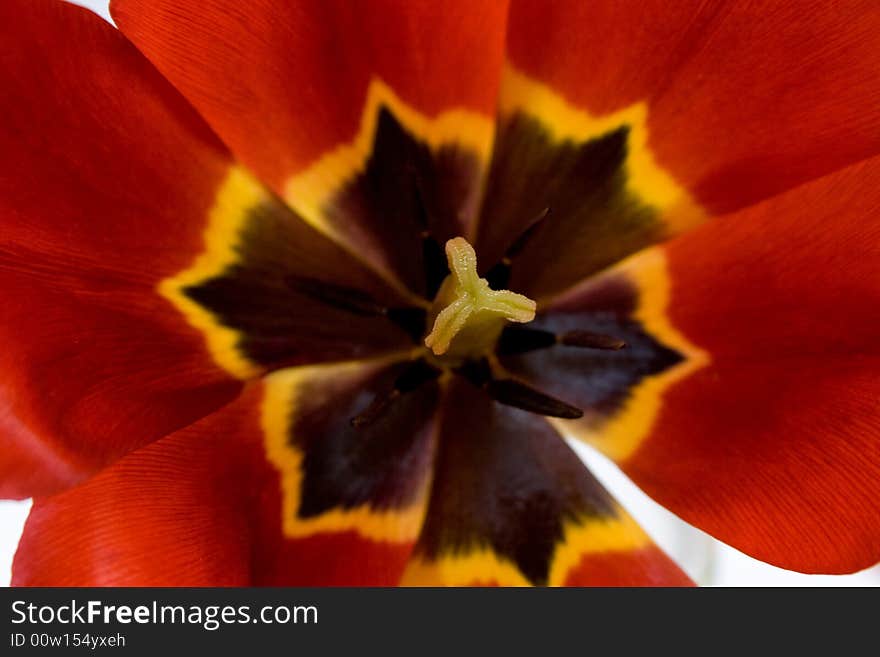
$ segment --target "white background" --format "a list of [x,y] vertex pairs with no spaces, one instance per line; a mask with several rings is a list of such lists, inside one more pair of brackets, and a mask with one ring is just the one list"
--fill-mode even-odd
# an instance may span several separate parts
[[[636,487],[611,463],[588,448],[578,444],[572,445],[590,466],[593,471],[642,525],[661,547],[678,560],[693,578],[703,585],[733,586],[880,586],[880,566],[853,575],[841,576],[808,576],[776,568],[754,560],[688,525],[652,501]],[[29,507],[29,502],[0,502],[0,585],[7,585],[13,556]],[[80,0],[75,3],[89,7],[109,20],[108,0]]]

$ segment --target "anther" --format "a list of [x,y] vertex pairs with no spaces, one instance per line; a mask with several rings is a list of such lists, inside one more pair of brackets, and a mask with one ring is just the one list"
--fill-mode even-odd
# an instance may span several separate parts
[[350,420],[351,426],[357,429],[361,429],[373,424],[382,416],[385,414],[392,404],[402,393],[398,389],[393,389],[387,395],[381,396],[377,395],[366,408]]
[[505,252],[505,256],[510,260],[520,253],[527,243],[534,235],[538,227],[547,217],[550,211],[550,207],[545,207],[534,217],[529,221],[524,230]]
[[493,289],[505,288],[509,285],[511,274],[511,259],[504,257],[497,263],[486,273],[485,277],[489,285]]
[[426,230],[422,234],[422,249],[425,277],[425,281],[426,297],[430,299],[434,298],[443,282],[450,272],[448,267],[447,262],[443,249],[437,241]]
[[407,333],[416,344],[420,342],[425,331],[427,318],[427,313],[425,309],[412,307],[406,307],[402,308],[390,308],[386,310],[385,314],[388,319]]
[[428,299],[432,299],[436,294],[445,278],[449,273],[442,247],[431,233],[431,214],[426,200],[423,179],[416,166],[411,163],[409,167],[413,182],[416,207],[416,219],[421,229],[420,237],[422,244],[423,266],[425,274],[425,294]]
[[624,341],[609,335],[580,330],[574,330],[565,333],[558,337],[559,343],[567,346],[607,350],[620,350],[627,346]]
[[455,370],[456,374],[460,375],[473,385],[484,390],[496,402],[530,412],[546,416],[568,419],[574,419],[582,417],[583,413],[580,409],[541,392],[515,379],[509,378],[495,378],[487,358],[467,362]]
[[313,278],[293,275],[286,277],[286,282],[291,289],[313,299],[349,312],[362,316],[381,315],[388,311],[385,307],[378,303],[367,294],[356,289],[329,283]]
[[558,335],[545,330],[514,326],[510,326],[505,328],[500,337],[496,349],[497,354],[508,355],[524,353],[557,345],[572,347],[605,350],[619,350],[627,347],[626,342],[610,335],[580,330],[573,330]]
[[580,409],[539,391],[513,379],[498,379],[489,382],[486,387],[487,393],[497,402],[541,415],[566,419],[576,419],[582,417],[583,413]]
[[496,347],[496,354],[510,355],[524,353],[550,347],[557,344],[557,336],[553,333],[548,331],[517,326],[507,326],[502,332]]
[[417,343],[421,340],[424,333],[426,321],[426,311],[421,308],[409,307],[389,308],[379,303],[366,293],[356,289],[329,283],[312,278],[299,276],[288,276],[285,280],[291,289],[312,299],[359,316],[384,316],[407,333]]
[[500,262],[496,263],[486,274],[486,278],[493,289],[507,287],[510,280],[513,259],[520,253],[526,244],[536,232],[538,225],[542,223],[549,213],[549,207],[545,207],[542,211],[537,214],[533,219],[528,222],[525,229],[513,243],[509,246]]
[[382,417],[402,395],[412,392],[427,383],[436,379],[441,375],[442,371],[428,363],[423,359],[419,359],[409,364],[395,379],[392,389],[386,394],[378,394],[366,408],[350,420],[351,426],[358,429],[365,428],[373,424]]

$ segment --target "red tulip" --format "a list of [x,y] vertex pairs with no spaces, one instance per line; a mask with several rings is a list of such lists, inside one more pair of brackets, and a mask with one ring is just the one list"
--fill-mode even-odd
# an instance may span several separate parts
[[691,583],[588,472],[561,436],[582,438],[612,458],[647,494],[689,522],[762,561],[805,572],[848,573],[880,561],[880,8],[874,1],[780,3],[540,0],[430,2],[399,0],[113,0],[117,30],[86,11],[56,0],[2,0],[0,51],[0,490],[9,498],[36,498],[15,559],[13,583],[29,585],[321,585],[325,584],[676,585]]

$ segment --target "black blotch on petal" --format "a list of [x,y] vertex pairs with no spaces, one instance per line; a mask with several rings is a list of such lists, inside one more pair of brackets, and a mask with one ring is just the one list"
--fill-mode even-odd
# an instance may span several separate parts
[[[410,289],[430,299],[445,261],[438,267],[435,246],[463,233],[475,205],[480,171],[479,157],[461,146],[451,144],[433,149],[409,132],[386,106],[378,111],[372,151],[363,170],[346,183],[324,208],[327,219],[343,228],[356,225],[384,255],[393,270]],[[423,241],[427,235],[433,243]]]
[[400,306],[401,300],[368,270],[304,222],[280,201],[272,200],[251,209],[242,227],[236,249],[238,260],[217,276],[183,289],[184,294],[214,315],[219,323],[242,333],[237,348],[251,361],[270,368],[293,364],[359,358],[373,354],[408,347],[412,341],[407,332],[385,314],[385,307]]
[[[329,395],[323,387],[310,392],[307,388],[301,395],[289,441],[304,453],[299,516],[305,518],[317,516],[335,508],[348,509],[364,505],[376,510],[399,509],[411,504],[421,492],[431,461],[433,432],[431,426],[439,396],[438,384],[425,368],[415,365],[420,370],[416,374],[411,363],[387,368],[362,380],[340,385]],[[349,421],[376,403],[376,399],[388,401],[370,421],[356,427]],[[395,387],[403,376],[411,379],[401,384],[407,391]]]
[[[501,117],[479,227],[477,249],[484,266],[491,266],[507,255],[511,263],[510,288],[533,297],[541,297],[560,291],[601,270],[662,237],[663,228],[655,211],[627,188],[626,161],[629,147],[630,129],[626,124],[586,142],[554,141],[549,130],[538,119],[521,112]],[[548,207],[550,212],[542,221],[534,222]]]
[[[463,383],[453,381],[443,416],[431,499],[424,527],[416,551],[427,559],[459,556],[488,547],[502,557],[512,561],[533,585],[546,585],[555,549],[562,539],[566,522],[578,523],[589,518],[615,516],[615,507],[611,498],[589,473],[564,441],[543,418],[494,403],[486,394]],[[474,579],[479,583],[481,573],[474,573]]]
[[561,397],[584,411],[587,420],[597,427],[623,409],[634,387],[646,377],[658,374],[681,362],[682,355],[664,345],[646,331],[640,322],[632,317],[638,298],[638,291],[622,277],[610,277],[596,283],[580,300],[578,311],[564,309],[540,316],[527,326],[529,331],[542,331],[559,336],[567,336],[582,343],[590,341],[611,343],[615,341],[625,343],[625,348],[594,349],[560,345],[545,349],[499,352],[500,362],[512,374],[547,394]]

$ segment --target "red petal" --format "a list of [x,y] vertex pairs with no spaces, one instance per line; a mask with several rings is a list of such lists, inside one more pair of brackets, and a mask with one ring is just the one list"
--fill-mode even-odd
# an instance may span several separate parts
[[46,499],[36,500],[26,523],[13,566],[12,585],[35,586],[246,586],[252,582],[252,557],[251,514],[257,507],[259,481],[251,479],[258,475],[260,443],[258,394],[251,394],[191,426],[132,453],[80,485]]
[[831,4],[816,1],[777,3],[772,7],[746,2],[674,3],[658,0],[631,3],[603,0],[598,2],[513,0],[509,18],[508,57],[515,68],[554,89],[570,102],[596,116],[604,116],[646,102],[648,142],[659,163],[713,212],[731,211],[880,151],[880,114],[876,100],[880,92],[880,50],[876,36],[880,30],[880,7],[871,0]]
[[4,299],[0,338],[7,347],[0,356],[0,411],[4,428],[0,450],[0,494],[19,497],[48,493],[71,483],[127,451],[202,417],[233,397],[239,386],[210,359],[200,334],[189,328],[178,312],[155,292],[158,281],[185,268],[202,248],[202,230],[217,189],[231,164],[226,150],[195,113],[119,32],[86,10],[63,3],[40,0],[8,0],[0,9],[3,36],[0,54],[0,188],[0,284]]
[[683,572],[671,566],[668,556],[653,544],[639,549],[588,554],[584,555],[580,561],[569,573],[564,582],[564,586],[585,586],[598,587],[621,586],[644,586],[646,582],[658,583],[667,586],[675,586],[686,587],[693,586],[693,582]]
[[[349,422],[350,406],[360,407],[385,371],[380,362],[284,370],[269,376],[265,385],[251,385],[239,400],[193,425],[130,454],[81,485],[34,504],[14,562],[14,585],[212,586],[221,585],[395,585],[400,579],[422,519],[433,434],[422,427],[426,410],[430,417],[437,389],[414,392],[374,428],[353,434]],[[350,440],[361,437],[365,443],[352,448]],[[378,454],[392,456],[376,462]]]
[[434,4],[387,0],[363,4],[337,0],[253,1],[244,6],[233,0],[194,2],[190,0],[113,0],[111,11],[118,25],[196,105],[231,146],[253,170],[278,190],[295,173],[335,146],[351,140],[357,131],[370,80],[378,77],[422,111],[432,115],[452,107],[467,108],[490,117],[494,113],[506,2]]
[[858,570],[880,561],[880,360],[877,338],[880,318],[880,163],[876,157],[704,226],[675,241],[632,258],[615,273],[640,287],[639,316],[648,332],[687,357],[687,361],[660,375],[647,377],[633,392],[625,414],[592,436],[644,490],[681,517],[747,553],[775,565],[806,572],[842,573]]

